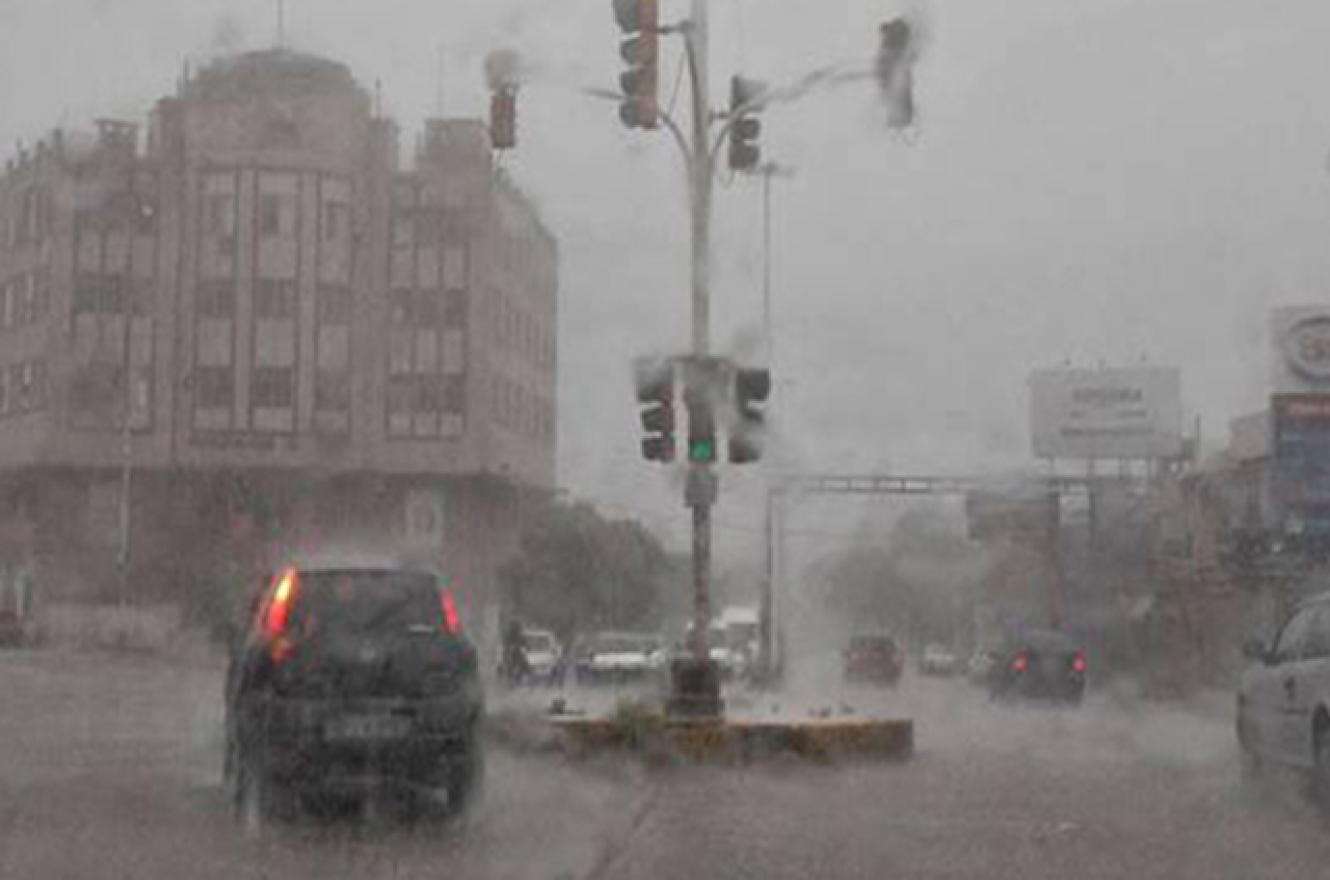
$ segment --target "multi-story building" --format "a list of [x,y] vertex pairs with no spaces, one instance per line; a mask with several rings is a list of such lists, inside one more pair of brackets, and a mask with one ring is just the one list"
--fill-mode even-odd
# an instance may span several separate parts
[[36,565],[42,590],[55,595],[166,595],[220,560],[280,544],[412,544],[456,572],[464,595],[480,599],[513,537],[523,492],[551,489],[554,481],[557,255],[555,242],[523,195],[493,166],[487,128],[476,120],[430,120],[418,140],[411,168],[399,167],[399,133],[342,64],[284,49],[227,57],[180,81],[176,94],[158,101],[145,131],[126,121],[100,121],[94,134],[55,133],[6,164],[0,192],[0,561]]

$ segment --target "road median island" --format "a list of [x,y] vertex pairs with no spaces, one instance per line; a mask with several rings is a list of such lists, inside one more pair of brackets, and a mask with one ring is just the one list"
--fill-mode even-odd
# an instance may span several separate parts
[[638,754],[651,764],[688,763],[717,763],[742,764],[793,758],[814,763],[874,760],[907,760],[912,754],[915,741],[912,719],[727,720],[669,719],[661,715],[640,713],[632,716],[515,718],[492,719],[491,732],[501,744],[530,751],[558,752],[578,759],[613,753]]

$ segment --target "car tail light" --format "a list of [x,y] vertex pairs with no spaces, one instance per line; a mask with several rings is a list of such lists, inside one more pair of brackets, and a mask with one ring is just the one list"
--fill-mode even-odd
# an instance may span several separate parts
[[295,569],[287,569],[278,577],[269,603],[266,609],[263,624],[264,631],[270,640],[270,654],[274,662],[280,662],[289,656],[293,648],[293,644],[286,636],[289,614],[298,589],[298,578]]
[[444,629],[446,633],[455,635],[460,632],[460,620],[457,607],[451,591],[445,589],[440,592]]
[[1011,668],[1014,672],[1021,673],[1025,672],[1028,666],[1028,660],[1025,654],[1017,654],[1011,661]]
[[271,599],[265,613],[264,628],[267,635],[274,638],[285,633],[291,607],[298,589],[298,578],[294,569],[288,569],[279,576],[274,588]]
[[1083,653],[1077,653],[1072,660],[1072,669],[1078,673],[1084,673],[1087,668],[1087,664],[1086,659]]

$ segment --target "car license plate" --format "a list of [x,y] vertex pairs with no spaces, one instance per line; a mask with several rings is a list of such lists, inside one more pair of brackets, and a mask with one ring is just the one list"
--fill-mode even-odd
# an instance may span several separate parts
[[325,734],[329,739],[360,740],[388,739],[406,736],[410,731],[410,719],[401,716],[389,715],[354,715],[329,720],[325,726]]

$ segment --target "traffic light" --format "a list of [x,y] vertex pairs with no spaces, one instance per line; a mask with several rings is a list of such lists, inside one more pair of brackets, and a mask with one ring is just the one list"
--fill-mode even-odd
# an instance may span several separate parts
[[741,368],[734,370],[733,397],[737,417],[729,437],[729,461],[734,464],[743,464],[758,461],[761,456],[761,435],[764,423],[764,412],[757,405],[765,402],[770,394],[771,384],[770,371],[764,368]]
[[755,167],[760,158],[760,150],[756,142],[761,130],[761,123],[754,115],[760,108],[755,102],[765,88],[764,84],[754,80],[749,80],[736,75],[731,78],[730,103],[729,166],[732,171],[747,171]]
[[675,439],[674,380],[672,366],[667,362],[639,362],[636,374],[636,391],[638,403],[646,405],[640,415],[645,436],[640,440],[643,457],[649,461],[672,462],[675,457]]
[[516,121],[516,91],[514,87],[506,85],[498,88],[492,94],[490,110],[490,134],[493,148],[498,150],[509,149],[515,147]]
[[624,97],[620,107],[620,118],[627,127],[651,129],[657,127],[659,115],[658,90],[659,13],[658,0],[613,0],[614,15],[619,28],[629,36],[620,43],[620,55],[628,67],[619,78]]
[[880,25],[880,44],[875,63],[875,74],[888,110],[888,126],[895,128],[906,128],[914,121],[914,107],[912,90],[913,66],[917,52],[914,29],[905,18],[899,17]]
[[716,461],[716,427],[713,400],[708,387],[701,383],[694,383],[685,388],[685,403],[688,413],[688,458],[690,462],[710,463]]

